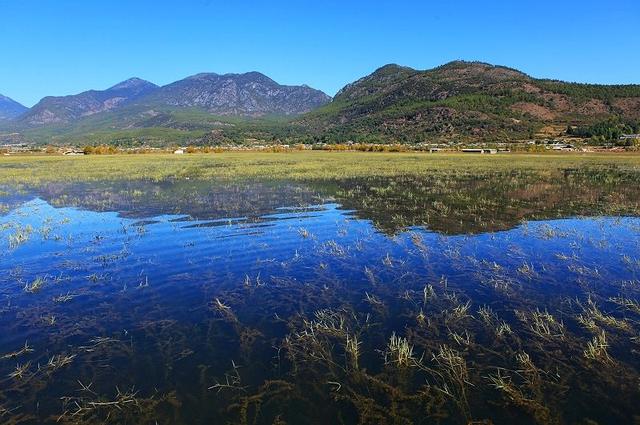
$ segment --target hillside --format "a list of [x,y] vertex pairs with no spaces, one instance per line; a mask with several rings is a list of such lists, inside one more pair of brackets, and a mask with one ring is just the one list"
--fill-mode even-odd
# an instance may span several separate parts
[[28,110],[28,108],[8,97],[4,96],[0,94],[0,120],[8,120],[13,119],[17,117],[23,113]]
[[[132,78],[103,91],[92,90],[75,95],[59,97],[46,97],[18,119],[20,124],[31,127],[55,124],[75,124],[90,116],[111,111],[119,111],[117,115],[111,115],[112,125],[136,126],[138,119],[151,119],[162,123],[167,118],[161,113],[171,110],[198,109],[214,115],[237,116],[295,115],[311,111],[329,102],[331,98],[322,92],[306,86],[284,86],[257,72],[242,74],[230,74],[220,75],[212,73],[198,74],[162,87],[140,79]],[[142,123],[141,127],[149,126]]]
[[517,70],[483,63],[456,61],[431,70],[421,71],[390,64],[340,90],[330,104],[301,118],[298,123],[328,141],[396,141],[412,143],[426,141],[510,140],[531,137],[545,127],[566,128],[571,125],[585,127],[604,120],[614,120],[635,125],[640,121],[640,85],[590,85],[535,79]]
[[62,96],[57,97],[51,96],[44,98],[18,119],[20,123],[33,126],[72,122],[81,118],[120,107],[138,97],[157,89],[156,85],[147,81],[136,78],[131,78],[105,90],[91,90],[76,95]]
[[425,71],[394,65],[387,65],[341,89],[333,99],[322,92],[306,86],[284,86],[257,72],[242,74],[198,74],[161,87],[139,79],[131,79],[103,91],[90,91],[72,96],[45,98],[30,110],[12,121],[1,121],[0,131],[7,135],[4,140],[41,143],[86,145],[106,143],[133,146],[147,145],[191,144],[335,142],[396,143],[486,142],[511,141],[562,136],[575,136],[601,142],[617,140],[622,133],[640,133],[640,85],[589,85],[533,78],[518,70],[484,63],[456,61]]
[[163,87],[145,98],[139,99],[138,104],[150,107],[198,108],[215,115],[244,116],[285,115],[297,115],[311,111],[329,102],[331,98],[322,92],[306,86],[291,86],[281,85],[261,73],[255,72],[250,72],[243,74],[226,74],[204,73],[191,76]]
[[[74,95],[61,97],[46,97],[30,110],[13,120],[5,120],[0,126],[0,130],[11,135],[11,141],[32,142],[43,144],[77,144],[115,143],[123,145],[209,143],[224,141],[242,142],[247,138],[266,139],[270,140],[299,134],[300,126],[289,124],[290,118],[313,110],[329,102],[331,98],[321,91],[305,86],[283,86],[257,71],[243,74],[225,74],[201,73],[161,87],[137,78],[130,79],[103,91],[93,90]],[[0,134],[0,142],[10,140]]]

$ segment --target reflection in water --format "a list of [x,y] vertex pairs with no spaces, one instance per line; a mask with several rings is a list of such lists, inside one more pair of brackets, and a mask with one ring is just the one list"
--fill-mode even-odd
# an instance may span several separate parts
[[281,206],[294,207],[335,202],[358,217],[371,221],[377,229],[392,235],[415,225],[446,234],[468,234],[512,229],[527,220],[600,215],[637,215],[640,203],[640,172],[599,168],[567,170],[550,172],[514,171],[506,173],[471,174],[443,172],[426,177],[406,176],[400,177],[318,181],[308,183],[273,181],[216,182],[193,180],[107,182],[52,183],[36,188],[22,187],[22,195],[17,195],[14,188],[9,188],[4,204],[24,202],[35,194],[57,207],[74,207],[96,211],[115,211],[126,217],[143,218],[166,214],[185,215],[192,218],[212,220],[245,217],[255,217],[276,212]]
[[110,183],[94,182],[7,190],[0,219],[0,242],[5,250],[0,267],[0,418],[3,423],[207,424],[212,423],[464,423],[487,420],[497,423],[629,423],[638,417],[640,286],[638,191],[634,175],[576,170],[554,175],[435,176],[427,181],[408,178],[302,183],[243,182],[219,184],[195,181]]

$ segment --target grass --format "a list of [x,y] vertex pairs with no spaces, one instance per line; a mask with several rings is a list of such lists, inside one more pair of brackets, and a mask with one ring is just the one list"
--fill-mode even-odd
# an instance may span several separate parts
[[393,332],[388,343],[387,351],[385,354],[385,363],[393,363],[401,367],[407,367],[411,365],[415,359],[413,355],[413,347],[406,338],[399,337]]
[[301,151],[286,153],[231,152],[216,154],[197,154],[180,156],[167,154],[89,156],[83,157],[39,156],[16,156],[0,158],[0,183],[36,184],[55,181],[128,180],[155,180],[193,178],[227,180],[242,178],[259,178],[301,180],[331,179],[409,175],[428,175],[438,172],[470,173],[487,171],[506,172],[513,170],[531,170],[540,171],[588,167],[613,167],[636,170],[640,168],[640,156],[623,154],[618,155],[606,154],[511,154],[486,156],[448,153],[429,154],[425,153],[386,153]]

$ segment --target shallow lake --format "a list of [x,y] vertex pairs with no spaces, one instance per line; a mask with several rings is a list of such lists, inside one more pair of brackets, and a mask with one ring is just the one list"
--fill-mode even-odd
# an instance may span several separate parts
[[466,175],[311,182],[263,181],[216,182],[195,180],[53,183],[35,187],[3,186],[0,199],[0,423],[241,424],[518,423],[633,423],[640,419],[640,218],[638,177],[610,171],[566,170],[553,174]]

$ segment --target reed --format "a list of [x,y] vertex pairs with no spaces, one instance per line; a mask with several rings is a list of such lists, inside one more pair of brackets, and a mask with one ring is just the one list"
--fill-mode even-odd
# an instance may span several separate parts
[[387,345],[387,348],[384,353],[385,364],[394,364],[400,367],[408,367],[414,364],[415,360],[416,360],[413,353],[414,348],[406,338],[397,336],[394,331],[391,336]]
[[608,353],[608,345],[605,331],[603,330],[596,334],[591,341],[588,341],[586,347],[584,351],[584,355],[587,359],[608,362],[612,360]]

